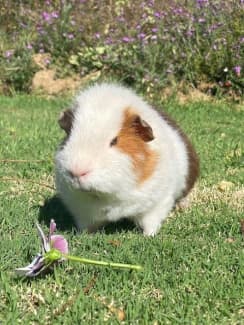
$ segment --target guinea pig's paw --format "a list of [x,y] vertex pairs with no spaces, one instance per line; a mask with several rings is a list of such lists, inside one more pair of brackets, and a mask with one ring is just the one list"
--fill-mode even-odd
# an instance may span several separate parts
[[153,236],[157,234],[160,229],[163,222],[166,219],[174,205],[174,200],[171,194],[170,196],[165,197],[164,200],[152,208],[152,210],[142,216],[137,222],[140,226],[143,231],[143,234],[147,236]]
[[138,222],[138,223],[143,232],[143,235],[146,236],[151,236],[151,237],[155,236],[158,232],[161,226],[161,221],[157,219],[159,218],[157,216],[149,215],[145,216]]
[[147,237],[154,237],[157,233],[158,231],[154,229],[146,228],[148,229],[144,229],[143,231],[143,235]]
[[183,210],[187,209],[191,207],[191,198],[190,200],[189,196],[183,198],[177,203],[176,208],[178,210]]

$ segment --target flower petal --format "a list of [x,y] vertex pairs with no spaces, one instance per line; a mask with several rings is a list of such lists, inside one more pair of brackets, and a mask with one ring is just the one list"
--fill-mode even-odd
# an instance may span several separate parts
[[61,253],[68,254],[68,243],[66,239],[61,235],[52,235],[51,238],[51,247],[56,249],[60,251]]
[[51,219],[50,224],[49,235],[49,239],[51,237],[56,230],[56,224],[54,220],[55,219]]
[[43,231],[38,223],[36,224],[38,231],[38,232],[42,242],[42,252],[43,254],[50,250],[50,246],[48,241],[47,240],[46,236],[44,235]]
[[15,269],[15,270],[19,275],[23,276],[27,276],[32,277],[38,275],[47,265],[45,264],[44,257],[40,254],[38,254],[30,264],[25,267]]

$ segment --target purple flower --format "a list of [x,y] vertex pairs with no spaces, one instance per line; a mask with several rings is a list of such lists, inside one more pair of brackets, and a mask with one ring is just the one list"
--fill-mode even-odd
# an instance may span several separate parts
[[139,33],[137,36],[138,38],[142,40],[145,39],[146,35],[145,33]]
[[74,34],[70,33],[67,35],[67,38],[71,40],[74,39]]
[[105,41],[106,46],[107,45],[109,45],[113,44],[113,39],[110,37],[108,37]]
[[196,0],[197,5],[201,7],[207,5],[208,4],[208,0]]
[[206,22],[205,18],[199,18],[198,21],[199,23],[203,23]]
[[130,42],[130,38],[126,36],[122,38],[122,41],[126,43]]
[[61,254],[68,254],[68,243],[66,239],[61,235],[53,235],[56,230],[56,224],[54,220],[51,220],[50,225],[49,231],[49,235],[46,237],[44,233],[39,224],[37,224],[38,233],[40,237],[42,245],[41,250],[42,252],[37,254],[37,255],[31,263],[25,267],[17,268],[16,271],[19,275],[31,277],[35,277],[41,273],[46,271],[57,262],[60,262],[64,260]]
[[51,62],[52,61],[48,58],[45,58],[44,61],[46,66],[50,64]]
[[46,22],[50,22],[52,17],[51,14],[48,13],[48,12],[44,12],[42,13],[42,17]]
[[26,47],[27,49],[31,50],[33,48],[31,44],[28,43]]
[[58,18],[59,16],[59,14],[55,11],[51,13],[51,17],[54,18]]
[[208,30],[209,34],[210,33],[218,28],[218,25],[216,24],[214,24],[210,26]]
[[193,33],[192,30],[188,30],[186,33],[187,36],[190,37],[194,34]]
[[154,0],[152,0],[148,2],[148,6],[151,7],[154,5]]
[[5,53],[5,57],[8,58],[9,58],[14,54],[14,50],[10,49],[12,50],[7,50]]
[[159,32],[158,31],[158,28],[154,27],[153,29],[152,27],[152,32],[155,33]]
[[235,66],[233,69],[235,73],[239,78],[241,74],[241,66]]
[[179,15],[183,13],[183,9],[181,8],[175,8],[174,10],[173,8],[173,13],[178,14],[179,14]]
[[130,37],[125,36],[125,37],[122,38],[122,41],[125,43],[130,43],[134,41],[134,39]]
[[156,18],[161,18],[162,16],[163,15],[159,12],[155,12],[154,15]]

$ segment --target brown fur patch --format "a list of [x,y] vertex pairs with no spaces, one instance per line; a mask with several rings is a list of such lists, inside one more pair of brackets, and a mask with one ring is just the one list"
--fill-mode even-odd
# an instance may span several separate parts
[[153,132],[152,129],[149,124],[145,121],[141,119],[139,115],[135,115],[132,126],[135,128],[136,132],[145,142],[149,142],[153,140],[154,138]]
[[151,150],[149,146],[141,134],[140,134],[135,126],[134,122],[138,115],[134,113],[132,109],[128,108],[125,112],[122,127],[118,135],[118,141],[116,145],[120,150],[124,152],[132,158],[133,163],[138,179],[138,183],[141,184],[145,181],[151,176],[155,169],[158,159],[158,155],[155,151]]
[[58,120],[58,122],[61,128],[65,131],[68,136],[70,132],[72,127],[74,116],[74,114],[72,110],[69,109],[62,112],[61,112],[60,116]]

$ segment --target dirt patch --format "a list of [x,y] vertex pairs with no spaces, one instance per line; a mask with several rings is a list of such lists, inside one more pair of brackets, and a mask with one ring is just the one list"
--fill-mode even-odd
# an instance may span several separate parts
[[32,80],[32,86],[31,88],[34,93],[50,95],[57,95],[63,93],[75,93],[80,87],[84,86],[91,81],[96,80],[100,77],[100,71],[95,71],[89,74],[82,78],[78,74],[74,74],[71,76],[64,78],[57,78],[56,68],[48,68],[51,61],[51,57],[49,53],[40,53],[36,54],[32,57],[33,62],[37,65],[40,70],[36,72]]
[[203,82],[203,81],[199,83],[197,87],[199,91],[200,91],[206,94],[214,94],[214,93],[216,90],[216,84],[208,82]]
[[[94,71],[81,78],[79,74],[74,74],[66,78],[58,78],[57,76],[55,67],[50,68],[50,63],[52,60],[50,53],[39,53],[32,56],[32,60],[40,70],[35,74],[32,80],[32,85],[31,89],[34,93],[46,95],[56,95],[69,93],[74,94],[78,89],[87,85],[91,81],[95,81],[99,79],[101,75],[101,71]],[[179,103],[183,105],[192,102],[208,102],[217,99],[212,95],[216,95],[216,90],[219,86],[216,84],[208,82],[200,82],[197,89],[183,81],[181,82],[171,81],[169,85],[161,90],[161,100],[167,100],[170,98],[175,97]],[[242,110],[243,108],[243,102],[240,96],[238,96],[230,89],[228,92],[228,98],[241,106],[235,109]],[[0,92],[5,90],[1,90],[1,83],[0,86]]]
[[75,79],[70,77],[63,79],[56,78],[56,71],[53,69],[44,69],[46,70],[41,70],[36,73],[33,78],[32,83],[32,91],[35,92],[43,92],[49,95],[53,95],[62,93],[67,92],[74,91],[79,88],[81,82],[79,78]]
[[39,54],[34,54],[32,57],[33,62],[41,69],[46,69],[51,60],[51,55],[48,53],[37,53]]
[[34,76],[32,82],[32,91],[36,93],[40,93],[50,95],[55,95],[63,93],[75,93],[79,88],[84,86],[93,80],[97,80],[100,75],[100,71],[91,73],[83,78],[81,78],[77,75],[61,79],[62,78],[56,78],[56,69],[45,69],[37,72]]
[[170,87],[170,86],[163,89],[162,92],[161,99],[166,100],[171,97],[176,97],[180,104],[185,104],[189,102],[204,101],[211,101],[212,97],[201,90],[194,88],[188,88],[182,83],[180,83],[178,87]]
[[205,94],[199,90],[197,89],[191,89],[193,90],[188,90],[190,91],[186,94],[180,91],[177,93],[177,97],[179,101],[180,104],[185,104],[189,102],[204,101],[210,101],[211,99],[211,97],[210,96]]

